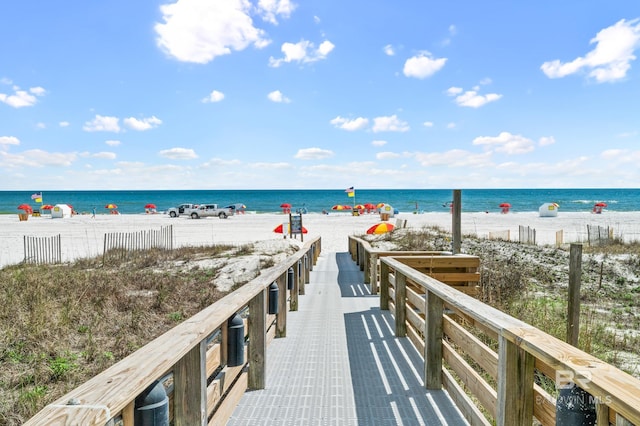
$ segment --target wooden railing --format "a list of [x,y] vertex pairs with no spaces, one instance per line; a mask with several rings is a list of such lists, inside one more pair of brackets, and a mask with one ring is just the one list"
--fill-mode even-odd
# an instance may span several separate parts
[[[424,385],[429,389],[446,389],[471,424],[531,425],[534,417],[543,425],[556,425],[556,389],[574,385],[587,392],[587,398],[594,402],[598,425],[640,425],[640,380],[566,343],[479,301],[472,297],[408,265],[406,253],[402,252],[398,258],[385,252],[377,252],[365,241],[353,236],[349,238],[349,249],[353,259],[366,271],[380,270],[378,274],[364,273],[379,280],[370,284],[372,288],[379,288],[381,309],[389,309],[395,317],[395,334],[400,337],[407,337],[424,357]],[[412,256],[425,262],[442,255],[433,253]]]
[[[44,408],[24,425],[30,426],[39,425],[111,425],[134,426],[135,399],[156,381],[164,383],[169,399],[169,409],[172,425],[220,425],[227,421],[246,389],[261,389],[265,387],[266,372],[265,365],[267,344],[274,338],[286,336],[287,309],[297,310],[298,294],[302,294],[321,249],[321,239],[317,237],[303,246],[301,250],[277,265],[263,271],[261,275],[185,321]],[[243,317],[245,338],[243,362],[235,367],[227,364],[228,329],[227,321],[239,314]],[[267,308],[272,282],[278,286],[277,315],[269,314]],[[288,282],[291,278],[291,287],[288,291]]]

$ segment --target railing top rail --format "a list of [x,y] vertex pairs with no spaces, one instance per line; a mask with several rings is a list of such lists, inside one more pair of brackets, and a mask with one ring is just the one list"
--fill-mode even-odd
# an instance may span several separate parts
[[[261,275],[186,320],[68,393],[46,407],[29,420],[25,425],[54,424],[66,424],[70,409],[74,411],[73,418],[75,424],[105,424],[113,416],[120,412],[155,380],[164,375],[193,348],[213,333],[253,298],[281,276],[306,255],[313,245],[320,241],[319,236],[303,245],[301,249],[276,265],[263,271]],[[79,404],[67,405],[69,400],[77,400]],[[87,423],[82,423],[85,417]]]

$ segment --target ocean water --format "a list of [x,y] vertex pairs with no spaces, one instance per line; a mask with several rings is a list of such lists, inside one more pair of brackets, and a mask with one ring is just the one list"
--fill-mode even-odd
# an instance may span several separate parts
[[[42,191],[43,204],[69,204],[79,213],[90,213],[95,206],[97,214],[106,214],[110,212],[105,206],[110,203],[116,204],[119,212],[125,214],[144,214],[146,204],[155,203],[158,213],[182,203],[216,203],[223,206],[234,204],[245,204],[247,212],[264,213],[282,212],[281,204],[290,203],[293,211],[304,209],[309,213],[332,212],[332,206],[347,205],[388,203],[400,212],[439,212],[448,211],[448,204],[453,198],[453,189],[355,189],[355,198],[348,197],[344,189],[308,190],[182,190],[90,191]],[[499,212],[501,203],[509,203],[513,212],[537,211],[543,203],[558,203],[560,212],[590,212],[595,202],[605,202],[609,211],[640,211],[640,189],[599,189],[461,189],[462,212]],[[31,195],[38,191],[0,191],[0,214],[16,214],[18,205],[26,203],[37,209],[42,206],[31,199]]]

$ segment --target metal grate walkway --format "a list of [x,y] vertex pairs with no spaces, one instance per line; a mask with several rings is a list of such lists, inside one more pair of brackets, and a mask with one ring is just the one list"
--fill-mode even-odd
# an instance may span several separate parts
[[422,378],[422,359],[406,338],[394,338],[393,319],[389,312],[379,310],[379,297],[370,295],[363,281],[363,275],[348,253],[329,252],[321,255],[310,276],[305,295],[299,297],[299,311],[287,312],[287,337],[273,340],[267,348],[267,376],[265,389],[246,392],[227,424],[231,426],[288,425],[468,425],[445,391],[425,390]]

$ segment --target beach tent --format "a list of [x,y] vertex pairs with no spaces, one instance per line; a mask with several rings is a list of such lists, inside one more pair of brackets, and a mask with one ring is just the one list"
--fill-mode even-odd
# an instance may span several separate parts
[[539,216],[542,217],[556,217],[558,213],[558,207],[559,207],[557,203],[543,203],[539,208]]
[[60,218],[71,217],[72,215],[72,210],[70,206],[66,204],[56,204],[51,211],[51,217],[54,218]]

